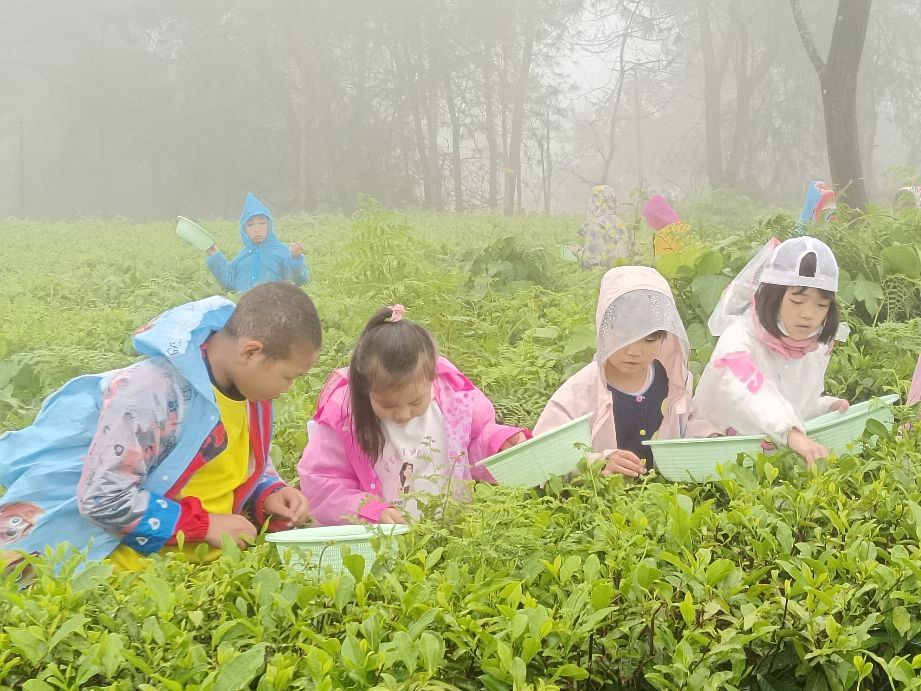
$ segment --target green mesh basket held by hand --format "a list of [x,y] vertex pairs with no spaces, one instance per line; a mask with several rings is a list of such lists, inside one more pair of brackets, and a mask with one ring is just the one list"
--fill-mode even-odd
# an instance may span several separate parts
[[[759,435],[643,441],[652,449],[657,471],[668,480],[679,481],[704,482],[719,479],[717,466],[735,460],[739,454],[751,456],[775,449],[772,443]],[[888,427],[894,421],[890,406],[898,399],[897,395],[889,395],[853,405],[844,413],[832,412],[807,421],[805,425],[807,435],[837,455],[847,452],[852,445],[856,451],[860,445],[852,444],[861,437],[868,421],[873,419]]]
[[486,467],[500,485],[535,487],[545,482],[552,476],[563,476],[576,470],[579,462],[591,448],[591,431],[588,414],[481,461],[477,465]]
[[371,540],[380,535],[379,549],[395,550],[394,537],[408,532],[409,526],[405,525],[383,524],[370,526],[358,525],[332,526],[296,529],[268,534],[265,540],[275,544],[281,558],[291,569],[302,570],[318,566],[321,571],[327,569],[337,573],[343,570],[343,557],[346,549],[350,554],[360,554],[364,559],[366,575],[378,557]]
[[178,216],[176,235],[190,244],[198,250],[205,251],[215,244],[215,240],[203,227],[191,220],[182,216]]

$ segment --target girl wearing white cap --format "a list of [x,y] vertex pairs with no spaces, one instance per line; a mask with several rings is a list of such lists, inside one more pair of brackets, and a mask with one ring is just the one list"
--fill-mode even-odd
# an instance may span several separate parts
[[781,243],[774,238],[741,272],[726,290],[709,321],[710,331],[720,339],[702,376],[694,398],[688,434],[713,427],[728,434],[763,434],[799,453],[810,467],[816,459],[828,455],[828,449],[805,435],[804,421],[834,410],[847,411],[848,401],[823,395],[825,373],[839,324],[837,303],[838,269],[833,253],[826,244],[812,237],[796,237]]

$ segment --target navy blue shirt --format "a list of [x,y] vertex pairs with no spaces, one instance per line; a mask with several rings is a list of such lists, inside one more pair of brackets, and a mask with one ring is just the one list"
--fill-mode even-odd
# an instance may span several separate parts
[[618,448],[629,450],[645,460],[647,468],[653,468],[652,448],[643,445],[642,441],[651,439],[661,425],[663,418],[663,404],[668,395],[668,378],[664,366],[657,360],[653,360],[653,379],[647,390],[640,395],[635,395],[623,392],[609,384],[608,388],[613,398],[613,410]]

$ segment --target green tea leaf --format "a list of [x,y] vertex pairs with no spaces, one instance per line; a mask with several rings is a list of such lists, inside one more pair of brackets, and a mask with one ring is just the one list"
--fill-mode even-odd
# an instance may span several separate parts
[[907,609],[903,606],[897,606],[892,611],[892,622],[897,631],[903,636],[911,629],[911,618]]
[[247,688],[252,681],[264,671],[267,643],[258,643],[243,653],[236,656],[221,666],[214,684],[214,691],[242,691]]

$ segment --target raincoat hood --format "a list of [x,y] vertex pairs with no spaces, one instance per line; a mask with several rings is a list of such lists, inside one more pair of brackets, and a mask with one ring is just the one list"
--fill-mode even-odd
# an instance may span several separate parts
[[578,232],[583,244],[580,250],[580,263],[583,268],[601,266],[606,268],[612,266],[616,260],[628,258],[634,254],[634,246],[633,237],[616,213],[616,197],[613,188],[607,185],[597,185],[592,188],[591,197],[582,227]]
[[[269,209],[252,193],[248,193],[240,218],[240,234],[241,240],[245,248],[251,250],[276,240],[273,217]],[[268,221],[268,234],[265,240],[259,245],[250,240],[245,230],[245,225],[252,217],[258,215],[263,215],[267,217]]]
[[690,347],[687,335],[679,314],[670,288],[665,278],[653,268],[638,266],[622,266],[610,270],[603,276],[596,313],[596,362],[604,380],[604,363],[612,353],[657,331],[664,330],[666,334],[657,358],[664,366],[673,385],[684,386],[690,379],[687,365]]
[[657,231],[667,226],[680,222],[680,218],[676,211],[671,207],[667,201],[662,195],[656,194],[651,197],[644,206],[642,210],[642,215],[653,229]]
[[616,300],[627,293],[638,290],[651,290],[666,296],[669,300],[674,301],[670,287],[666,279],[656,270],[650,267],[636,266],[615,267],[605,273],[601,283],[595,318],[596,332],[600,329],[602,320],[607,309]]
[[224,326],[235,308],[234,303],[226,298],[214,296],[170,309],[136,331],[133,336],[133,345],[140,354],[150,357],[163,356],[184,375],[194,387],[208,399],[213,399],[210,379],[200,353],[200,347],[211,334]]

